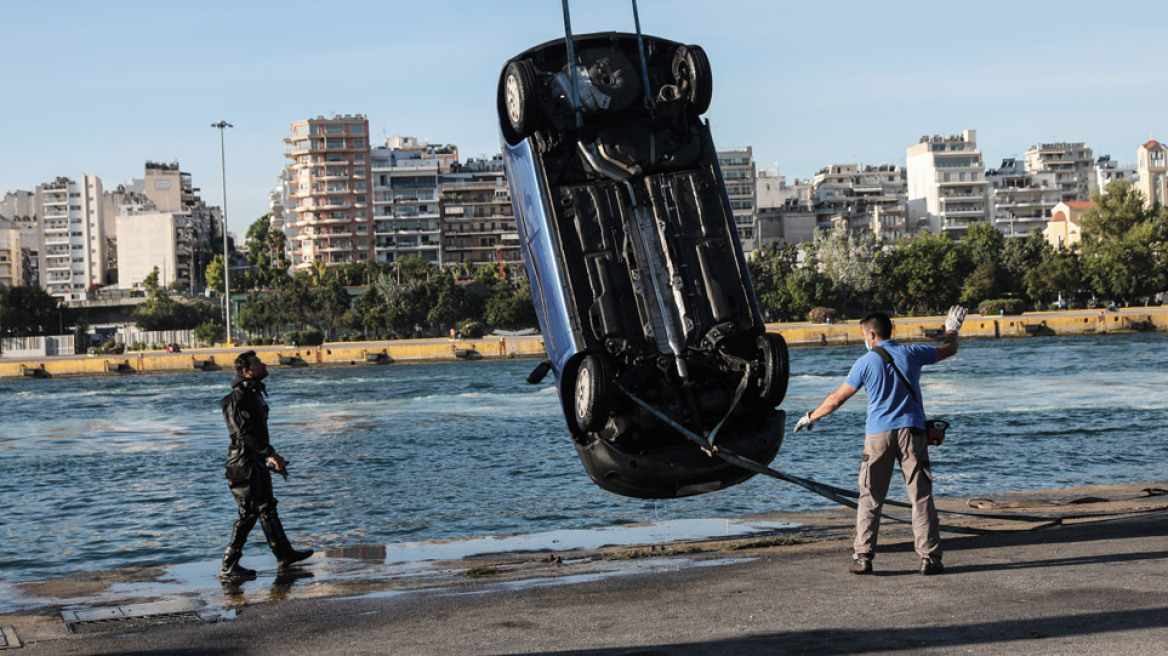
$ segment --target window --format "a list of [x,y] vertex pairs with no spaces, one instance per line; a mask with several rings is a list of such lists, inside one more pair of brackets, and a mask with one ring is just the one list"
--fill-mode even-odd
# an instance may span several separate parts
[[364,134],[364,128],[363,124],[354,124],[350,126],[350,132],[353,134]]

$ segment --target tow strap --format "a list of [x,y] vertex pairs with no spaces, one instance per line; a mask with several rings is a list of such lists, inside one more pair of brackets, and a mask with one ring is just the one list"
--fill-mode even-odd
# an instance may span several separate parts
[[[617,387],[634,402],[693,442],[708,454],[752,472],[797,485],[820,496],[854,509],[858,507],[859,492],[819,482],[780,471],[738,454],[727,448],[717,445],[712,439],[740,400],[750,373],[748,367],[729,411],[710,433],[711,439],[706,439],[667,416],[628,390],[618,383]],[[1033,515],[982,513],[937,509],[938,513],[985,519],[1038,523],[1038,525],[1023,530],[1033,531],[1061,525],[1069,520],[1124,516],[1167,511],[1168,506],[1111,513],[1084,513],[1063,515],[1056,517]],[[951,533],[982,535],[1016,531],[1008,529],[989,529],[941,524],[939,529]],[[883,504],[911,510],[911,504],[892,500],[885,500]],[[911,524],[911,521],[881,513],[882,517],[898,523]]]

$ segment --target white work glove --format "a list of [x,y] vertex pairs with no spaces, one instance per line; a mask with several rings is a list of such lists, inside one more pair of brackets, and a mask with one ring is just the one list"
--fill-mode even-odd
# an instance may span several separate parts
[[804,428],[808,430],[812,430],[816,422],[816,420],[811,419],[811,411],[807,411],[798,421],[795,426],[793,433],[797,433]]
[[959,331],[963,324],[967,312],[965,308],[959,305],[953,305],[949,311],[945,323],[945,327],[946,331]]

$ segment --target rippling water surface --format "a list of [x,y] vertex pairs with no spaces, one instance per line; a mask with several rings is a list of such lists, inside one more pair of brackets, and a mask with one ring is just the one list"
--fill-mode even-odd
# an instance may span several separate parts
[[[717,493],[671,501],[631,500],[602,491],[588,480],[569,441],[553,386],[525,384],[532,360],[319,369],[273,369],[269,382],[273,444],[290,460],[291,480],[275,482],[284,523],[295,543],[321,548],[609,526],[653,520],[723,517],[834,505],[801,489],[763,477]],[[216,401],[228,391],[229,372],[0,382],[0,580],[32,579],[90,570],[217,559],[236,511],[221,471],[228,439]],[[1168,334],[1135,334],[1094,337],[966,341],[958,356],[928,369],[922,379],[929,413],[954,422],[945,445],[932,451],[939,495],[1168,479]],[[773,466],[785,471],[853,489],[862,442],[864,403],[862,393],[810,432],[788,438]],[[783,407],[793,416],[811,407],[839,384],[861,348],[793,349],[791,387]],[[257,527],[248,554],[266,551]]]

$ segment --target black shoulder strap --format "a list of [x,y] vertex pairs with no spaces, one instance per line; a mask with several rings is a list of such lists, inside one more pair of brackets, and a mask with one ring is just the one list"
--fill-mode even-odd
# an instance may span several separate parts
[[921,400],[917,394],[915,389],[896,365],[891,356],[883,347],[878,345],[872,347],[872,351],[876,353],[882,358],[885,363],[889,364],[902,382],[903,382],[910,392],[910,395],[917,401],[918,405],[922,405]]

